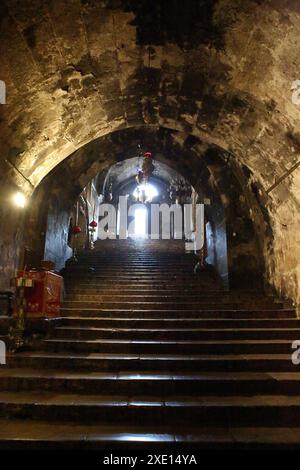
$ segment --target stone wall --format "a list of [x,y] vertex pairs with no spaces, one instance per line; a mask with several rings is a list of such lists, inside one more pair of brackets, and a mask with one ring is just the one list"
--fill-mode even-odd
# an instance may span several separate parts
[[[134,0],[77,1],[59,0],[54,2],[5,0],[1,5],[0,32],[1,80],[5,81],[7,90],[7,104],[0,107],[0,171],[1,187],[8,180],[29,194],[59,165],[71,156],[72,168],[64,167],[65,174],[70,175],[75,189],[68,194],[75,200],[84,185],[80,178],[89,180],[102,167],[109,166],[115,157],[105,148],[116,131],[141,128],[166,130],[159,135],[164,140],[166,132],[172,133],[176,143],[193,147],[196,140],[227,152],[232,156],[232,171],[238,168],[249,173],[245,186],[237,193],[238,203],[233,211],[244,210],[237,218],[226,214],[226,220],[233,228],[236,220],[238,230],[230,229],[227,234],[230,270],[240,265],[240,272],[249,267],[265,273],[265,281],[298,302],[300,283],[298,261],[300,257],[297,231],[300,201],[299,186],[299,106],[292,101],[291,85],[299,78],[299,57],[300,9],[299,2],[288,0],[242,0],[174,1],[170,10],[166,1]],[[19,242],[14,216],[3,208],[1,224],[11,226],[4,229],[2,270],[5,278],[16,264]],[[190,174],[201,174],[203,167],[201,156],[205,152],[198,152],[198,157],[184,156],[176,151],[169,157]],[[225,191],[225,184],[219,192],[226,204],[232,201],[233,190]],[[96,148],[101,137],[105,155],[94,155],[92,141]],[[247,231],[253,234],[253,241],[244,238]],[[214,169],[212,165],[207,174],[209,179]],[[120,144],[119,153],[126,148]],[[213,179],[220,182],[215,173]]]
[[208,222],[206,231],[207,243],[207,252],[208,250],[207,262],[215,267],[221,278],[224,286],[227,290],[229,288],[229,284],[228,257],[227,237],[226,228],[226,223],[223,211],[219,211],[219,207],[216,206],[212,208],[212,221]]
[[278,208],[274,217],[272,227],[274,239],[273,244],[266,247],[267,272],[266,277],[274,290],[286,298],[292,299],[300,316],[300,266],[299,262],[300,256],[300,212],[291,207],[288,201],[284,201]]
[[10,281],[15,275],[18,267],[23,257],[24,252],[23,235],[24,219],[26,210],[17,207],[13,202],[13,196],[18,189],[13,185],[6,184],[1,186],[0,203],[0,290],[7,290],[10,286]]
[[53,198],[50,205],[48,213],[46,231],[44,255],[44,259],[53,261],[55,264],[55,270],[59,271],[65,267],[65,263],[72,255],[72,251],[68,243],[69,217],[69,211],[61,207],[57,198]]

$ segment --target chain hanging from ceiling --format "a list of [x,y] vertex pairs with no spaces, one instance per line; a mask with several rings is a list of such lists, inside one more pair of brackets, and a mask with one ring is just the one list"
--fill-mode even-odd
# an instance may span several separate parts
[[151,202],[152,198],[147,191],[147,184],[155,169],[153,162],[153,157],[151,152],[149,151],[142,152],[141,146],[139,144],[139,156],[142,160],[142,164],[138,166],[137,174],[135,178],[137,183],[137,196],[136,198],[139,202],[144,203]]

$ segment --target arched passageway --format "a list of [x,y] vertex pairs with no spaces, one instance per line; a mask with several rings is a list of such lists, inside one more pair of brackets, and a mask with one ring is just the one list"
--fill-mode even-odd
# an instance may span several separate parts
[[[126,403],[125,418],[151,423],[156,417],[165,432],[162,414],[153,408],[162,402],[169,420],[176,426],[194,416],[213,427],[212,444],[216,445],[220,426],[234,428],[223,438],[234,445],[241,439],[236,428],[240,423],[248,443],[252,424],[263,444],[267,441],[260,426],[263,420],[276,444],[282,444],[282,436],[275,428],[298,426],[299,391],[290,354],[292,340],[297,338],[300,291],[299,250],[299,56],[300,6],[293,0],[209,0],[205,1],[113,0],[4,0],[0,7],[0,290],[6,290],[19,267],[37,266],[44,257],[53,261],[57,271],[64,270],[68,289],[62,312],[52,336],[43,342],[40,350],[10,357],[9,369],[0,371],[12,391],[27,367],[31,369],[25,380],[29,395],[21,413],[34,403],[35,418],[42,418],[42,403],[47,403],[46,433],[50,432],[53,406],[60,410],[65,399],[66,422],[76,417],[74,394],[83,390],[91,395],[93,387],[114,397],[113,379],[124,393],[153,390],[155,398],[146,411],[142,398],[136,406],[133,398],[115,403]],[[107,249],[90,251],[89,225],[100,197],[104,202],[110,193],[110,177],[114,175],[112,198],[131,191],[139,148],[152,151],[157,173],[152,176],[164,193],[175,174],[189,184],[206,208],[208,259],[230,292],[226,292],[210,277],[211,291],[204,298],[200,285],[205,286],[205,271],[197,278],[189,258],[167,251],[163,256],[171,284],[166,285],[160,258],[145,246],[123,245],[123,259],[114,254],[108,240]],[[108,407],[109,424],[121,419],[114,402],[105,402],[95,395],[88,404],[81,396],[80,415],[88,420],[97,404],[100,421],[104,405]],[[51,393],[61,390],[56,368],[65,368],[61,374],[70,388],[70,397],[52,399]],[[2,396],[7,413],[13,415],[20,396]],[[79,263],[71,262],[74,223],[82,229],[76,239]],[[31,392],[46,383],[50,393],[36,404]],[[162,399],[163,390],[175,390],[179,399],[175,404]],[[73,372],[84,364],[99,375],[95,378]],[[144,300],[132,291],[141,276]],[[105,274],[101,267],[112,257],[112,265]],[[158,377],[156,385],[148,373],[152,367]],[[270,380],[270,370],[285,374]],[[46,379],[44,374],[50,366],[56,371]],[[131,370],[123,381],[115,374]],[[191,384],[191,397],[184,399],[183,394]],[[178,279],[176,260],[182,268],[182,278]],[[291,402],[298,412],[291,416]],[[215,423],[207,409],[214,409]],[[109,370],[108,381],[100,374]],[[187,292],[181,287],[187,277]],[[32,421],[28,433],[35,433]],[[287,396],[287,385],[294,397]]]
[[[231,285],[252,287],[263,280],[268,284],[265,269],[265,258],[272,241],[272,231],[270,221],[259,200],[253,195],[249,181],[249,174],[235,166],[230,154],[214,146],[207,145],[195,138],[183,135],[177,131],[152,128],[141,128],[120,131],[92,142],[69,157],[47,176],[35,191],[28,207],[27,239],[24,245],[34,252],[39,251],[34,257],[36,259],[44,257],[45,235],[50,241],[53,233],[54,237],[51,242],[55,247],[55,238],[60,242],[57,254],[53,253],[58,269],[62,268],[70,252],[62,248],[68,244],[67,236],[71,206],[91,179],[102,173],[106,175],[109,168],[117,162],[121,162],[136,157],[140,145],[151,149],[155,161],[169,166],[189,180],[200,196],[199,201],[209,200],[210,204],[206,209],[208,218],[213,224],[217,244],[227,238],[229,270]],[[44,196],[49,193],[55,194],[59,204],[52,204],[51,210]],[[38,232],[42,234],[39,246],[33,234]],[[183,140],[178,143],[179,135]],[[130,171],[135,171],[134,165]],[[44,214],[49,210],[49,215]]]
[[[1,39],[2,79],[6,85],[8,104],[1,107],[1,171],[3,182],[1,217],[9,222],[3,234],[3,246],[11,245],[11,249],[2,250],[1,275],[3,287],[17,265],[20,256],[19,245],[21,235],[18,222],[21,212],[15,212],[10,203],[10,195],[18,188],[29,196],[43,179],[70,155],[84,152],[85,145],[102,139],[108,143],[112,132],[140,127],[147,129],[169,129],[178,146],[212,145],[228,152],[231,158],[224,157],[231,169],[245,179],[240,183],[249,195],[235,194],[249,201],[255,226],[264,233],[260,237],[265,277],[268,283],[297,302],[299,297],[299,270],[295,262],[299,242],[297,226],[299,222],[298,115],[298,107],[292,100],[291,86],[297,78],[296,60],[286,61],[291,54],[298,55],[294,45],[298,29],[299,13],[294,2],[278,1],[265,4],[249,0],[246,5],[229,1],[189,2],[184,6],[175,1],[163,6],[155,2],[107,2],[103,4],[94,1],[80,2],[24,2],[6,1],[1,9]],[[257,221],[257,211],[252,209],[253,202],[261,207],[262,219]],[[179,29],[175,24],[178,17],[185,18]],[[230,204],[225,194],[222,202]],[[201,172],[200,159],[196,174]],[[245,256],[251,256],[246,245]]]

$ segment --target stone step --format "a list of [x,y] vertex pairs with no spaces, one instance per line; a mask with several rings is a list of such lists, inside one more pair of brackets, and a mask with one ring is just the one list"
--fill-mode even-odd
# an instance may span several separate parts
[[108,256],[98,256],[94,253],[89,256],[83,256],[79,255],[77,258],[77,261],[71,260],[67,261],[66,265],[71,267],[78,265],[89,263],[102,264],[103,262],[107,263],[111,262],[114,266],[120,264],[126,265],[129,262],[137,263],[138,262],[142,262],[145,266],[149,263],[163,263],[161,264],[169,263],[174,265],[179,264],[191,264],[200,260],[195,256],[191,255],[191,256],[184,254],[180,256],[174,256],[164,255],[156,256],[152,254],[144,254],[133,255],[129,254],[116,255],[115,257],[113,253],[106,254]]
[[113,275],[130,275],[146,274],[157,275],[155,274],[164,275],[178,275],[179,273],[183,275],[189,275],[193,274],[194,265],[186,266],[182,266],[174,265],[170,267],[163,265],[159,267],[155,266],[150,266],[144,265],[140,266],[134,265],[130,266],[126,265],[120,266],[115,266],[110,264],[106,265],[100,265],[89,264],[85,265],[77,265],[72,267],[72,269],[64,271],[66,275],[71,275],[78,272],[85,271],[93,270],[94,273],[108,274]]
[[250,396],[240,395],[220,396],[205,395],[193,396],[183,396],[171,395],[167,397],[147,396],[140,395],[133,397],[118,395],[113,397],[105,395],[55,394],[48,392],[6,392],[0,391],[0,418],[7,418],[55,421],[59,420],[64,421],[80,422],[91,421],[95,423],[110,424],[153,425],[183,425],[192,421],[193,426],[209,424],[210,425],[238,427],[243,426],[300,426],[300,396],[272,395]]
[[191,281],[198,282],[202,284],[211,283],[213,279],[201,277],[200,273],[196,273],[192,270],[188,272],[181,272],[181,270],[174,270],[174,272],[167,271],[164,273],[160,271],[156,273],[151,270],[148,270],[142,273],[131,270],[126,273],[120,273],[118,269],[116,272],[111,272],[105,268],[96,272],[90,269],[85,270],[84,272],[76,271],[77,270],[67,271],[64,275],[65,278],[70,278],[83,279],[89,277],[101,280],[105,279],[114,280],[146,280],[153,280],[174,279],[174,280],[178,279],[186,282]]
[[152,281],[150,282],[141,282],[131,283],[126,281],[124,282],[120,282],[116,280],[112,283],[106,282],[95,282],[95,280],[91,279],[87,282],[71,282],[65,279],[65,286],[68,292],[74,289],[83,289],[88,293],[93,290],[100,291],[122,291],[134,288],[135,293],[139,290],[143,291],[150,289],[156,291],[169,289],[174,292],[182,292],[184,291],[202,294],[205,290],[206,295],[210,294],[211,296],[215,295],[220,296],[225,292],[223,288],[218,290],[208,287],[195,283],[190,283],[189,286],[185,286],[181,283],[176,282],[176,283],[172,282],[168,283],[166,280],[159,282]]
[[[141,292],[145,295],[178,295],[183,296],[190,295],[194,295],[205,298],[219,297],[220,301],[227,298],[238,299],[254,299],[252,298],[272,301],[277,300],[274,296],[266,296],[264,293],[258,294],[229,291],[204,291],[203,288],[196,290],[192,287],[187,286],[182,288],[179,292],[177,288],[153,288],[145,286]],[[111,286],[103,287],[103,285],[99,285],[98,287],[90,287],[90,283],[82,287],[78,287],[68,288],[68,295],[101,295],[105,293],[107,295],[117,294],[122,295],[138,295],[136,288],[131,286],[127,288]]]
[[194,253],[188,252],[183,251],[174,253],[175,252],[150,251],[146,251],[143,249],[131,251],[133,250],[120,251],[118,246],[115,251],[109,250],[109,252],[106,252],[101,249],[101,250],[94,249],[94,250],[90,252],[80,253],[78,256],[78,261],[86,259],[91,258],[95,260],[100,259],[113,259],[119,261],[121,253],[121,259],[125,260],[131,258],[149,258],[150,260],[157,259],[165,259],[169,258],[175,260],[182,260],[197,259],[197,257]]
[[[174,301],[134,301],[134,302],[123,300],[117,301],[113,300],[99,301],[87,300],[83,301],[77,300],[67,300],[62,303],[62,309],[67,308],[74,308],[79,309],[84,308],[97,309],[128,309],[131,307],[138,309],[144,309],[159,310],[163,309],[170,310],[174,309],[193,310],[197,308],[214,310],[219,309],[227,309],[250,308],[254,306],[251,302],[245,303],[233,302],[223,303],[221,304],[212,300],[212,301],[203,302],[190,300],[185,302]],[[272,310],[276,305],[276,309],[281,309],[284,307],[283,303],[279,303],[273,304],[255,305],[258,309],[262,307],[266,310]]]
[[177,371],[174,375],[169,373],[145,372],[91,372],[67,370],[12,369],[0,369],[0,391],[17,391],[21,389],[25,391],[47,391],[58,392],[62,390],[67,393],[73,393],[92,394],[99,393],[111,395],[118,394],[133,396],[140,394],[148,394],[151,389],[151,395],[160,395],[166,397],[173,394],[180,395],[214,394],[218,395],[221,389],[225,395],[240,393],[246,395],[267,394],[288,394],[299,395],[300,391],[300,372],[287,373],[228,372],[215,372],[189,373]]
[[54,353],[43,351],[37,351],[7,356],[7,367],[18,368],[23,367],[30,368],[67,369],[91,371],[137,371],[176,372],[180,370],[187,372],[237,371],[244,372],[277,372],[281,371],[288,372],[299,372],[299,366],[294,365],[291,360],[291,354],[244,354],[212,355],[156,354],[114,354],[92,353],[74,353],[66,352]]
[[104,261],[108,262],[113,260],[113,264],[120,263],[125,263],[130,260],[135,262],[139,261],[146,262],[168,262],[166,261],[177,263],[190,263],[198,260],[197,256],[193,255],[183,254],[179,254],[175,256],[161,253],[158,257],[153,253],[146,254],[140,253],[136,254],[126,253],[122,253],[122,256],[120,258],[120,253],[115,254],[110,252],[108,255],[102,254],[100,255],[94,251],[93,253],[82,255],[78,255],[77,261],[71,260],[71,259],[67,261],[67,265],[79,264],[91,261],[96,263],[100,263]]
[[150,328],[119,328],[81,327],[75,327],[60,326],[53,329],[53,334],[56,338],[75,339],[101,339],[152,340],[156,341],[173,340],[212,340],[255,339],[277,339],[296,340],[300,338],[300,328],[251,328],[247,327],[241,328],[228,327],[210,328],[187,328],[183,329],[179,328]]
[[178,428],[173,426],[160,426],[156,425],[152,427],[141,425],[128,426],[110,425],[102,426],[98,424],[67,423],[59,421],[46,422],[42,421],[36,422],[32,421],[0,419],[0,450],[73,450],[106,451],[133,452],[140,450],[155,453],[159,451],[163,454],[166,449],[176,451],[189,450],[214,449],[218,450],[241,449],[255,450],[266,449],[270,450],[283,449],[300,449],[300,428],[295,427],[291,428],[285,427],[276,428],[272,427],[243,427],[191,426],[182,426]]
[[[140,277],[145,280],[159,278],[164,278],[169,277],[175,279],[185,279],[183,280],[194,278],[196,282],[199,276],[194,273],[193,269],[188,270],[174,269],[174,271],[166,270],[167,271],[149,269],[151,270],[144,270],[144,271],[132,269],[124,270],[120,269],[112,270],[105,268],[97,270],[91,267],[92,268],[85,268],[80,269],[78,268],[71,271],[66,271],[64,275],[65,278],[80,277],[90,276],[96,278],[117,279],[130,278],[136,278]],[[206,282],[198,280],[199,282],[204,283]],[[212,281],[208,279],[207,283]]]
[[[110,288],[131,288],[134,286],[135,289],[143,287],[148,288],[154,288],[158,287],[159,289],[166,288],[176,289],[180,285],[180,290],[188,288],[197,289],[201,291],[220,292],[220,293],[225,292],[223,287],[216,285],[212,285],[211,282],[199,282],[196,276],[190,277],[189,281],[184,283],[177,279],[173,278],[168,279],[164,277],[160,279],[135,279],[134,284],[130,280],[115,278],[111,279],[99,279],[91,274],[90,275],[82,276],[75,279],[64,277],[65,283],[68,286],[83,287],[83,288],[87,287],[104,288],[104,286]],[[113,284],[111,284],[111,280],[114,280]]]
[[[100,274],[106,274],[107,272],[114,273],[126,273],[130,275],[135,273],[144,272],[145,274],[160,273],[165,275],[169,273],[176,274],[192,275],[197,262],[187,264],[177,263],[170,264],[162,263],[161,265],[147,264],[147,262],[139,264],[127,262],[117,265],[116,265],[110,261],[98,264],[92,262],[83,264],[77,264],[71,267],[65,269],[64,274],[70,274],[82,270],[89,270],[91,269]],[[216,276],[214,272],[208,272],[198,271],[198,277],[204,280],[211,279]]]
[[[156,271],[173,272],[184,271],[193,272],[194,268],[197,264],[197,260],[187,263],[183,263],[181,262],[177,263],[173,261],[169,262],[155,263],[151,263],[146,261],[136,262],[131,262],[130,260],[120,263],[115,263],[111,260],[103,261],[99,263],[94,263],[91,259],[91,261],[83,263],[81,262],[65,268],[64,273],[70,273],[82,269],[88,269],[92,268],[99,271],[103,270],[104,272],[109,271],[116,271],[116,272],[124,270],[130,272],[131,270]],[[212,272],[205,272],[202,277],[207,278],[211,277],[215,274]]]
[[126,253],[122,253],[122,257],[118,252],[115,256],[113,252],[106,255],[102,254],[100,256],[95,252],[92,253],[83,255],[78,255],[77,261],[71,260],[71,259],[67,261],[67,265],[73,266],[78,264],[90,262],[99,263],[112,261],[113,265],[118,264],[124,264],[130,261],[136,262],[141,261],[144,263],[154,263],[152,262],[161,263],[169,262],[172,263],[184,263],[188,264],[198,260],[197,256],[184,254],[179,254],[176,256],[161,253],[158,257],[154,253],[145,254],[141,253],[137,254]]
[[102,339],[90,340],[69,338],[65,340],[65,335],[59,335],[59,338],[45,340],[41,343],[41,347],[45,350],[56,352],[66,351],[75,352],[84,352],[126,354],[211,354],[217,355],[230,354],[288,354],[292,352],[292,340],[272,340],[268,339],[260,340],[243,340],[239,339],[235,340],[204,341],[196,340],[138,340]]
[[[272,299],[277,298],[273,295],[267,294],[261,291],[251,291],[233,290],[215,289],[205,290],[202,285],[202,283],[193,283],[182,286],[179,292],[176,285],[162,286],[149,285],[145,282],[144,288],[149,294],[158,292],[159,293],[169,292],[170,294],[174,293],[183,294],[196,291],[198,295],[211,296],[215,295],[220,296],[220,298],[228,296],[246,298],[268,298]],[[70,287],[69,291],[76,292],[83,289],[83,293],[89,293],[93,288],[97,292],[108,289],[113,292],[119,292],[119,286],[106,284],[104,289],[103,284],[94,284],[91,288],[91,283],[75,284],[74,287]],[[127,292],[131,294],[133,293],[137,293],[137,289],[135,285],[130,284],[127,286],[120,286],[122,289],[122,293]]]
[[183,298],[194,297],[201,300],[205,299],[209,300],[213,299],[218,302],[233,301],[245,302],[249,301],[253,302],[272,303],[284,302],[287,305],[290,301],[279,299],[271,295],[259,294],[250,294],[236,292],[222,291],[212,291],[206,290],[201,286],[191,286],[183,288],[179,290],[177,286],[170,288],[159,286],[156,287],[144,285],[140,290],[134,287],[103,285],[88,284],[84,286],[76,285],[72,286],[66,285],[67,297],[76,299],[81,298],[109,296],[136,297],[154,297],[159,298],[170,297]]
[[[77,265],[69,269],[65,269],[64,275],[72,275],[75,273],[87,272],[92,271],[93,273],[107,275],[118,276],[119,274],[124,275],[135,275],[142,274],[161,275],[165,276],[170,274],[175,275],[181,274],[185,276],[193,276],[196,263],[188,265],[179,265],[167,266],[163,263],[161,266],[155,265],[147,265],[143,264],[139,265],[135,264],[117,265],[108,264],[96,265],[91,263],[84,265]],[[209,276],[201,278],[203,279],[209,279],[211,280]]]
[[114,252],[110,251],[105,253],[104,252],[100,253],[95,250],[89,253],[83,253],[79,254],[76,262],[69,260],[68,263],[71,262],[75,264],[86,261],[91,260],[98,262],[105,260],[106,261],[112,260],[114,262],[125,262],[131,259],[135,261],[140,259],[144,261],[173,261],[174,263],[179,262],[191,262],[199,258],[194,254],[189,252],[175,253],[162,253],[164,252],[157,253],[154,251],[145,253],[144,251],[134,252],[129,251],[120,253],[118,249]]
[[88,308],[71,308],[61,307],[61,316],[82,317],[82,318],[91,317],[102,316],[113,318],[128,318],[129,316],[143,318],[156,318],[161,317],[162,319],[171,318],[184,318],[184,316],[199,318],[249,318],[253,317],[258,318],[295,318],[295,309],[272,309],[268,310],[260,309],[226,309],[220,310],[211,308],[209,309],[203,309],[189,310],[187,315],[186,310],[182,309],[156,310],[130,308],[124,309],[110,309],[96,308],[92,309]]
[[91,283],[108,284],[113,283],[113,285],[124,283],[138,286],[147,283],[152,286],[173,285],[183,287],[187,285],[201,285],[202,289],[207,288],[215,289],[218,285],[214,286],[209,282],[205,283],[198,281],[197,283],[197,277],[196,273],[191,279],[191,274],[184,276],[179,274],[175,275],[162,275],[156,276],[155,274],[128,276],[123,275],[113,276],[106,276],[103,274],[83,273],[66,276],[64,277],[67,283],[70,284],[70,282],[77,283]]
[[134,287],[137,290],[142,287],[149,288],[157,288],[161,289],[168,288],[175,289],[177,288],[181,290],[187,287],[203,292],[212,291],[224,292],[223,286],[217,284],[213,286],[211,281],[203,282],[198,281],[196,275],[190,275],[185,278],[178,276],[155,276],[156,275],[142,276],[138,275],[132,278],[128,276],[101,276],[91,273],[87,273],[76,276],[64,276],[64,281],[67,288],[88,287],[103,288],[103,286],[110,288],[116,288],[120,287],[125,288],[130,288]]
[[[99,293],[95,294],[87,293],[83,294],[71,293],[69,291],[65,297],[65,301],[98,302],[103,302],[107,301],[112,302],[123,302],[121,301],[130,302],[162,302],[160,303],[169,302],[181,302],[189,303],[187,302],[211,303],[211,302],[216,303],[216,298],[212,296],[199,295],[199,294],[190,292],[185,294],[153,294],[135,294]],[[271,299],[257,298],[252,299],[250,298],[242,298],[225,296],[219,300],[224,304],[238,303],[243,304],[255,304],[261,306],[282,306],[282,301],[275,302]]]
[[164,253],[161,253],[157,256],[154,252],[150,253],[122,253],[120,257],[120,252],[115,254],[111,252],[104,254],[103,253],[100,255],[94,252],[84,256],[80,254],[77,258],[77,262],[71,259],[67,261],[67,265],[71,266],[83,263],[90,262],[101,263],[105,262],[107,263],[112,262],[113,264],[120,263],[124,264],[130,261],[136,262],[141,261],[145,263],[161,262],[163,263],[167,262],[175,264],[178,263],[191,263],[199,261],[199,259],[196,255],[187,253],[177,254],[176,256]]
[[249,318],[209,318],[195,318],[188,316],[180,318],[157,318],[119,317],[112,318],[110,317],[64,317],[59,320],[60,326],[91,328],[95,327],[116,328],[155,328],[177,328],[182,330],[192,328],[205,328],[213,326],[222,328],[226,327],[237,328],[291,328],[300,327],[300,319],[296,318]]

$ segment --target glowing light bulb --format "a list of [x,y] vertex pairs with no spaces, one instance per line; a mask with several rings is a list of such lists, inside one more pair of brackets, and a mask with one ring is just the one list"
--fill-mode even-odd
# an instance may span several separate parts
[[158,191],[156,187],[151,184],[143,184],[145,183],[141,184],[134,190],[133,195],[136,199],[137,200],[139,200],[141,192],[142,194],[142,191],[145,195],[147,201],[151,201],[154,198],[158,196]]
[[24,208],[26,204],[27,201],[25,195],[23,193],[19,192],[18,192],[14,195],[13,200],[14,202],[17,207]]

